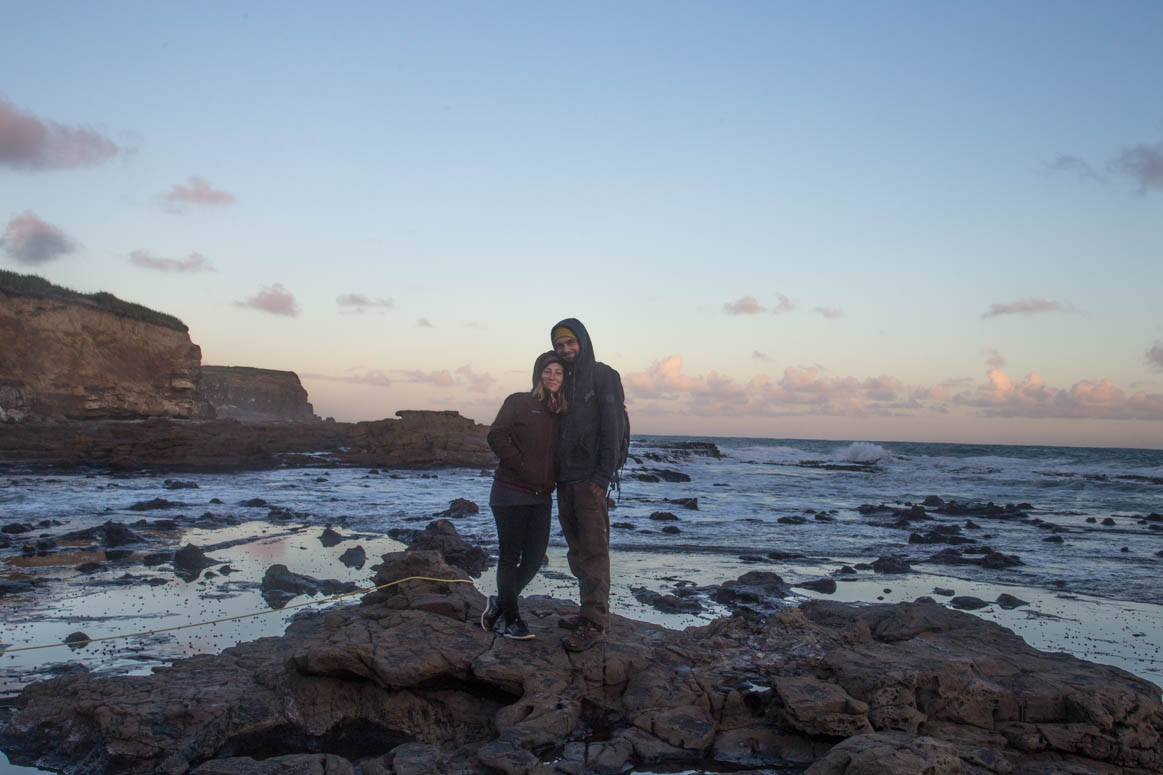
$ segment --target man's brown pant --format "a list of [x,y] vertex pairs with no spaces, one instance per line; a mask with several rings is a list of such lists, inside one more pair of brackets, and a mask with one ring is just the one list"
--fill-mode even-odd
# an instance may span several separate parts
[[596,495],[588,482],[561,485],[558,489],[559,520],[569,548],[567,556],[571,572],[580,582],[580,615],[603,630],[607,629],[609,622],[608,602],[610,585],[609,542],[609,527],[608,506],[605,494]]

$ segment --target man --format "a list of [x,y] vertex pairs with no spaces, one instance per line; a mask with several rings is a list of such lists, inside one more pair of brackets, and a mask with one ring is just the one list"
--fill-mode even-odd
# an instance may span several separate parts
[[583,651],[602,641],[609,624],[609,524],[607,491],[614,476],[622,437],[623,409],[620,376],[615,370],[596,360],[587,330],[577,319],[568,318],[551,328],[551,343],[566,367],[566,413],[560,423],[557,464],[559,518],[568,546],[568,564],[580,587],[580,616],[560,621],[572,633],[562,638],[562,644],[569,651]]

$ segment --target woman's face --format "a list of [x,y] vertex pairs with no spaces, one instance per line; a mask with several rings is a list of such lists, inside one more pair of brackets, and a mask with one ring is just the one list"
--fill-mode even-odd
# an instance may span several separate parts
[[542,371],[540,376],[543,387],[551,393],[557,393],[561,388],[564,378],[564,371],[562,365],[558,363],[549,363]]

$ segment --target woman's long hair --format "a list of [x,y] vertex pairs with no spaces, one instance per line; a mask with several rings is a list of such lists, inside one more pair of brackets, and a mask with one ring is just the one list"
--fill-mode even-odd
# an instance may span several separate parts
[[542,401],[553,411],[558,414],[566,414],[568,409],[566,397],[566,379],[563,377],[562,385],[556,396],[556,407],[551,406],[550,397],[544,386],[543,382],[539,378],[536,386],[531,392],[533,396]]

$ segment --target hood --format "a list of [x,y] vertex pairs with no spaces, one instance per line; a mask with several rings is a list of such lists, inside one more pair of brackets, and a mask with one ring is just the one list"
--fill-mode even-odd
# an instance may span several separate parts
[[557,355],[555,351],[551,350],[538,356],[535,362],[532,375],[532,385],[533,389],[537,388],[540,382],[540,377],[541,373],[549,363],[561,363],[564,369],[565,365]]
[[549,344],[553,345],[551,332],[562,325],[574,332],[580,347],[578,357],[572,366],[567,366],[567,370],[578,371],[587,371],[595,363],[596,359],[588,332],[583,324],[575,318],[566,318],[551,327],[550,334],[551,340]]

